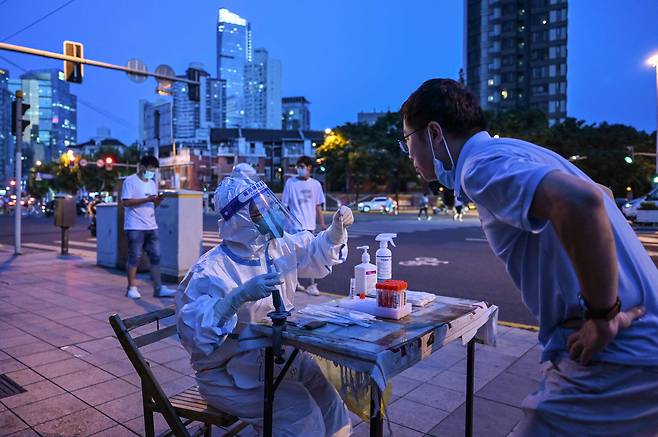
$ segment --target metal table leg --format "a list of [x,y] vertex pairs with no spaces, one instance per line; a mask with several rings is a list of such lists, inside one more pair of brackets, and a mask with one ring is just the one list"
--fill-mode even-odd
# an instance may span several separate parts
[[466,437],[473,437],[473,420],[474,398],[474,375],[475,353],[475,340],[473,339],[468,342],[467,349],[467,376],[466,399],[466,406],[465,433]]
[[370,437],[383,437],[383,416],[381,406],[381,393],[379,387],[375,383],[371,381],[370,388],[371,386],[371,394],[370,417]]
[[273,412],[274,390],[274,357],[272,347],[266,347],[265,352],[265,364],[264,387],[264,424],[263,435],[266,437],[272,437]]

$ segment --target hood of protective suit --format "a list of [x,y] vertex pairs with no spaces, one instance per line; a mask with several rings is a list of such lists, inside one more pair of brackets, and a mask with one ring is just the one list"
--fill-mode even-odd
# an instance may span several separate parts
[[[251,219],[248,207],[245,206],[228,220],[218,219],[219,235],[222,240],[229,243],[231,248],[238,251],[243,256],[259,252],[264,246],[267,241],[266,236],[262,235],[258,230]],[[221,211],[226,205],[254,182],[254,181],[239,171],[234,170],[231,176],[225,178],[216,189],[214,195],[214,200],[217,211]]]

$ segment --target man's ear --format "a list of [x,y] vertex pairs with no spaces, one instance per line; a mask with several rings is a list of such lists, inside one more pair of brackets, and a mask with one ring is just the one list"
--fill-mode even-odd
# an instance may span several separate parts
[[430,132],[431,139],[433,140],[437,139],[440,141],[443,137],[443,132],[441,126],[435,121],[430,121],[432,122],[428,123],[428,128]]

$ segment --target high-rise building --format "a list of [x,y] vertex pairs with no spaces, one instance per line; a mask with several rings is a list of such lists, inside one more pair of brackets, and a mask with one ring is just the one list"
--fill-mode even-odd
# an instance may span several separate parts
[[13,159],[13,146],[11,120],[11,109],[12,103],[11,94],[9,90],[9,71],[0,68],[0,188],[4,188],[7,181],[14,172],[12,168]]
[[270,58],[267,50],[260,48],[254,51],[253,60],[245,65],[244,83],[245,111],[244,126],[248,128],[263,129],[280,129],[282,105],[281,94],[281,61]]
[[244,102],[244,69],[246,64],[252,61],[252,41],[250,24],[243,18],[225,8],[220,8],[218,14],[217,37],[217,78],[225,81],[226,99],[226,113],[223,125],[229,127],[244,126],[244,117],[245,113]]
[[23,147],[26,160],[26,166],[30,167],[37,161],[47,162],[57,158],[69,146],[77,143],[77,97],[70,92],[69,83],[64,80],[63,72],[57,69],[29,71],[20,76],[20,79],[9,79],[8,86],[11,95],[15,95],[15,91],[22,90],[24,94],[24,103],[31,106],[23,117],[31,122],[23,135]]
[[361,112],[357,113],[357,124],[365,124],[371,126],[375,124],[379,118],[385,116],[389,112],[382,112],[375,111],[371,112]]
[[226,113],[226,81],[221,79],[212,78],[208,78],[207,91],[207,102],[206,111],[210,111],[206,114],[206,118],[212,123],[212,127],[219,128],[225,127]]
[[201,128],[206,129],[213,127],[219,128],[223,126],[223,118],[225,114],[225,89],[223,80],[211,78],[208,72],[204,70],[202,64],[194,63],[189,67],[199,70],[199,94],[200,98],[198,102],[189,99],[189,85],[184,82],[175,82],[172,87],[173,107],[173,133],[175,139],[189,139],[197,136],[197,130]]
[[563,121],[567,114],[567,0],[465,0],[465,38],[466,80],[467,87],[476,94],[484,110],[503,110],[511,108],[523,108],[540,109],[546,113],[550,124]]
[[306,98],[302,96],[296,97],[284,97],[282,100],[282,130],[296,130],[300,129],[305,130],[310,130],[310,111],[309,107],[310,103]]
[[[140,102],[140,112],[142,115],[140,122],[140,139],[143,143],[146,150],[150,152],[154,151],[156,147],[170,149],[174,142],[173,132],[172,113],[172,102],[161,100],[153,103],[142,100]],[[159,157],[162,154],[158,153]]]

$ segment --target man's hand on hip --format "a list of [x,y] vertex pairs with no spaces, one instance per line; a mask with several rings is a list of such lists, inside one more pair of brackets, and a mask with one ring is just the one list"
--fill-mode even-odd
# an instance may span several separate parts
[[583,365],[587,365],[591,358],[603,350],[617,335],[622,330],[628,328],[635,319],[642,317],[645,313],[644,307],[638,306],[625,311],[622,311],[609,321],[602,319],[589,319],[584,321],[578,330],[569,336],[567,343],[567,349],[572,360],[578,361]]

